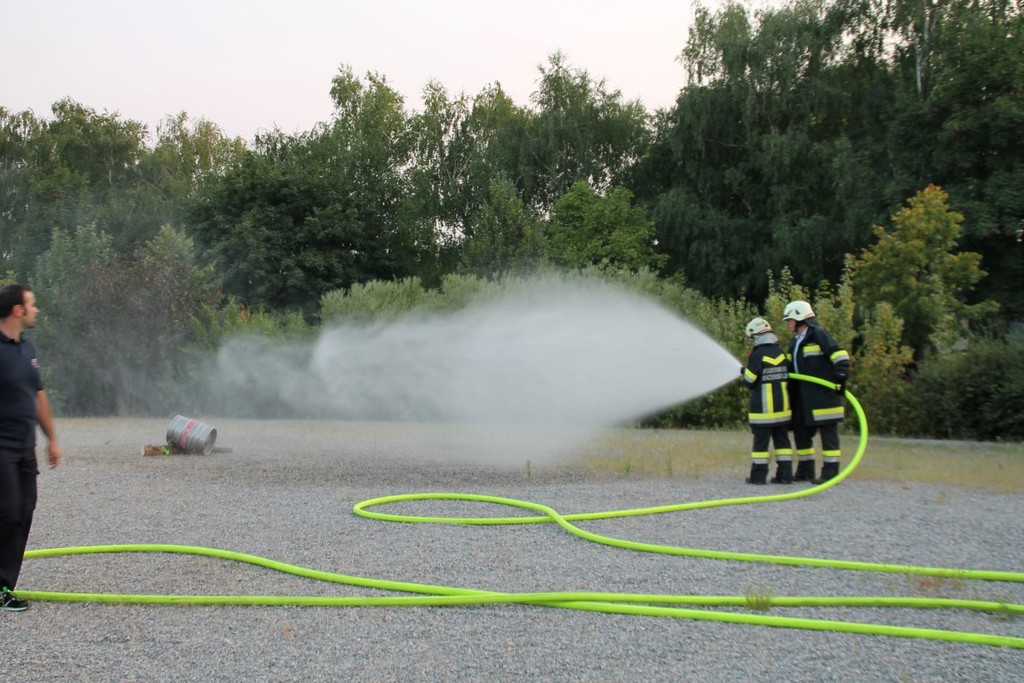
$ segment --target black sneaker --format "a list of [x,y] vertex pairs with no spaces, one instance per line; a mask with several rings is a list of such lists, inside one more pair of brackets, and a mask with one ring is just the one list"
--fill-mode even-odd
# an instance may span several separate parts
[[23,611],[27,609],[29,605],[28,601],[20,599],[11,591],[4,589],[0,595],[0,609],[7,611]]

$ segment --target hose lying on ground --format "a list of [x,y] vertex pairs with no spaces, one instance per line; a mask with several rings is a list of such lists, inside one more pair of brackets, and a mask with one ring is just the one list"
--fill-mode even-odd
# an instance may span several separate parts
[[[1024,614],[1024,605],[996,601],[868,596],[840,597],[791,596],[764,596],[759,600],[746,596],[672,595],[590,592],[505,593],[417,583],[382,580],[309,569],[243,553],[195,546],[159,544],[135,544],[67,547],[26,551],[25,558],[129,552],[189,554],[242,562],[314,580],[418,595],[409,596],[369,597],[188,595],[145,595],[18,590],[19,596],[30,600],[175,605],[426,606],[514,603],[619,614],[654,616],[814,630],[962,642],[1024,649],[1024,638],[978,633],[840,621],[773,616],[762,613],[771,607],[885,607],[975,610],[1004,615]],[[849,465],[832,479],[810,488],[772,495],[704,501],[644,508],[562,515],[547,505],[495,496],[454,493],[428,493],[395,495],[363,501],[353,506],[354,513],[365,518],[412,523],[438,523],[472,525],[554,523],[579,538],[623,549],[702,558],[954,578],[961,580],[1024,582],[1024,573],[1016,572],[945,568],[715,551],[642,543],[592,533],[575,526],[572,522],[666,513],[739,504],[777,502],[818,494],[842,482],[857,467],[867,447],[867,420],[857,398],[847,391],[846,397],[858,416],[860,432],[858,447]],[[389,514],[370,510],[384,504],[419,500],[458,500],[504,505],[539,513],[528,517],[432,517]],[[701,607],[745,607],[758,613],[683,608],[678,605]],[[790,377],[833,387],[829,382],[793,373]]]

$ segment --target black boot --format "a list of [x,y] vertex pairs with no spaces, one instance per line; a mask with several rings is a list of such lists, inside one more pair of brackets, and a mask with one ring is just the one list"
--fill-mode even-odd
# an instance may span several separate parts
[[839,462],[827,462],[823,464],[820,478],[812,480],[812,484],[817,485],[828,481],[838,475],[839,469]]
[[795,474],[793,478],[794,481],[813,481],[815,478],[815,462],[812,458],[807,460],[799,460]]
[[788,460],[786,461],[777,461],[776,475],[771,479],[771,483],[776,484],[792,484],[793,482],[792,462]]
[[750,477],[746,479],[746,483],[757,485],[764,485],[766,482],[768,471],[768,464],[753,463],[751,467]]

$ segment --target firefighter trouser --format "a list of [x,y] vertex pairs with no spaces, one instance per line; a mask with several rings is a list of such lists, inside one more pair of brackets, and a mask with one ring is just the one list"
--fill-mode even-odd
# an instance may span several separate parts
[[813,439],[816,433],[820,431],[821,439],[823,462],[839,463],[841,454],[838,427],[838,423],[834,422],[818,425],[804,425],[801,420],[796,420],[793,425],[794,439],[798,460],[813,460],[815,453]]
[[755,463],[767,463],[769,458],[769,446],[772,442],[775,448],[776,462],[792,460],[792,450],[788,433],[789,425],[784,424],[780,425],[763,425],[751,426],[753,441],[751,456]]

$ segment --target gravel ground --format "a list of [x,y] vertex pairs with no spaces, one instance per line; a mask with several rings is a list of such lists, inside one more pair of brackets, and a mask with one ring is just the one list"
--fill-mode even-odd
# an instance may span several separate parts
[[[664,556],[628,551],[583,541],[550,524],[483,526],[389,523],[364,519],[350,511],[355,502],[384,495],[437,491],[488,494],[545,503],[565,514],[631,508],[751,495],[742,481],[746,462],[738,452],[736,472],[686,479],[646,479],[588,473],[567,464],[525,465],[480,463],[456,429],[394,425],[209,420],[230,452],[199,456],[142,457],[141,445],[162,442],[167,420],[64,420],[59,423],[67,461],[57,470],[44,470],[30,548],[132,543],[169,543],[219,548],[347,575],[498,591],[598,591],[714,595],[861,595],[951,597],[1024,603],[1024,585]],[[1020,681],[1024,654],[1016,648],[511,605],[436,607],[157,606],[35,601],[26,613],[0,613],[4,645],[0,681],[736,681]],[[1024,537],[1020,498],[943,486],[867,482],[854,476],[828,492],[800,500],[585,522],[580,527],[619,538],[693,548],[944,567],[1024,572]],[[241,563],[183,555],[130,553],[27,559],[19,590],[175,594],[368,596],[394,594],[301,578]],[[1024,617],[966,611],[775,607],[767,614],[997,634],[1024,638]],[[387,511],[409,514],[479,516],[520,514],[507,508],[445,500],[397,504]]]

